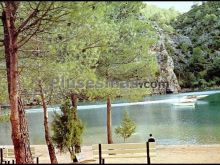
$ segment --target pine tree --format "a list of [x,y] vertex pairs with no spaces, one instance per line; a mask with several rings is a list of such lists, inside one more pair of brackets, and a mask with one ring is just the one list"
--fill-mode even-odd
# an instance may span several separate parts
[[52,123],[52,129],[54,133],[52,137],[53,140],[56,146],[60,151],[60,152],[64,152],[69,151],[71,158],[74,161],[72,162],[77,162],[75,150],[75,146],[82,143],[82,136],[84,128],[84,126],[82,122],[76,115],[76,109],[73,107],[71,107],[69,100],[66,100],[61,106],[61,114],[60,114],[56,112],[55,113],[54,119]]
[[120,126],[115,129],[115,133],[122,137],[124,139],[124,143],[128,137],[129,138],[134,132],[135,134],[136,125],[134,121],[130,118],[128,112],[126,111],[125,110],[122,121]]

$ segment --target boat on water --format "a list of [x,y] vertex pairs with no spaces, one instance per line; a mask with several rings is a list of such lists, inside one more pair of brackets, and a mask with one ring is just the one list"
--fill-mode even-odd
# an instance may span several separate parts
[[199,96],[189,95],[191,96],[186,96],[179,100],[181,101],[174,103],[173,104],[173,105],[178,106],[194,106],[195,108],[196,101],[199,99],[201,99],[208,96],[209,95],[197,95]]
[[201,99],[207,97],[209,95],[200,95],[196,97],[198,98],[196,99]]

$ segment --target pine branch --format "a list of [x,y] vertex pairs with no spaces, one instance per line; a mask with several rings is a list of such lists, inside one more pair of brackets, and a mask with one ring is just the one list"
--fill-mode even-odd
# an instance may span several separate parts
[[[43,14],[42,12],[42,15],[40,17],[36,18],[35,19],[32,23],[28,25],[28,24],[32,18],[36,17],[38,12],[43,11],[38,9],[41,2],[39,2],[36,8],[30,15],[20,26],[18,29],[16,34],[18,35],[20,33],[25,32],[23,31],[28,30],[37,25],[37,28],[39,28],[39,26],[38,25],[41,24],[43,18],[47,16],[48,12],[50,11],[52,6],[54,3],[53,1],[47,8]],[[33,32],[31,36],[35,35],[34,34]],[[37,32],[36,30],[35,33]]]
[[33,33],[28,36],[30,37],[24,38],[20,41],[18,43],[18,50],[20,48],[28,42],[39,30],[41,24],[38,24],[38,25]]
[[38,9],[40,5],[41,2],[39,2],[37,6],[34,10],[24,22],[22,23],[21,24],[18,28],[16,34],[16,36],[20,33],[25,30],[24,27],[29,23],[32,18],[36,16],[39,11]]

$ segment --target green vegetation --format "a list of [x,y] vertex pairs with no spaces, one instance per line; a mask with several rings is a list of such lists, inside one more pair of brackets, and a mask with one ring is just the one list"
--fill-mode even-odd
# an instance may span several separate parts
[[[219,86],[219,59],[220,45],[219,40],[220,30],[220,2],[214,1],[209,1],[199,5],[194,5],[190,11],[179,16],[176,19],[172,24],[173,28],[180,34],[189,37],[193,45],[188,45],[182,44],[180,47],[185,55],[186,62],[182,64],[176,64],[178,69],[175,70],[176,74],[180,74],[181,86],[187,88],[203,88],[215,86]],[[182,70],[185,70],[184,74],[181,74]],[[177,55],[173,58],[179,58]]]
[[163,30],[162,32],[165,36],[166,41],[165,45],[167,50],[169,54],[173,59],[175,63],[175,72],[179,79],[179,83],[182,88],[204,88],[211,87],[219,85],[219,72],[214,72],[214,69],[218,71],[218,67],[216,68],[218,62],[220,49],[219,44],[220,26],[219,22],[220,18],[220,3],[215,1],[210,1],[208,2],[203,2],[202,4],[196,3],[192,6],[192,9],[188,12],[181,14],[173,9],[161,9],[155,6],[151,5],[147,5],[142,11],[144,15],[150,22],[158,24]]
[[2,114],[0,114],[0,123],[3,122],[1,123],[5,122],[9,122],[10,118],[10,115],[6,113]]
[[127,111],[125,111],[123,115],[123,118],[120,126],[116,128],[115,129],[115,133],[122,137],[124,139],[124,143],[128,137],[129,138],[132,134],[136,133],[135,132],[136,126],[135,122],[131,119]]
[[153,5],[147,5],[149,4],[145,5],[145,6],[142,11],[144,16],[145,16],[148,21],[155,22],[167,32],[169,33],[173,33],[174,32],[174,28],[171,26],[171,22],[175,20],[178,15],[179,17],[180,13],[181,12],[176,11],[174,8],[164,9],[157,7]]
[[53,142],[54,140],[55,146],[61,151],[59,152],[64,152],[68,151],[70,153],[71,157],[71,158],[75,163],[77,161],[76,156],[76,151],[75,146],[82,143],[82,135],[84,130],[84,126],[82,122],[76,114],[76,109],[71,107],[69,100],[66,100],[61,106],[61,114],[55,112],[54,119],[52,123],[52,129],[54,133],[52,137]]
[[[97,96],[103,93],[86,88],[68,88],[60,83],[56,87],[55,91],[51,91],[51,82],[58,77],[60,78],[65,76],[66,79],[98,80],[103,82],[107,79],[113,80],[148,79],[153,79],[159,67],[157,63],[156,57],[149,52],[150,47],[158,42],[157,29],[154,29],[153,23],[157,23],[163,29],[167,36],[179,35],[180,34],[189,37],[192,42],[192,45],[186,42],[180,42],[177,47],[186,57],[175,55],[174,47],[167,42],[165,43],[168,53],[177,61],[175,64],[175,71],[176,75],[180,75],[180,83],[182,87],[196,87],[192,84],[202,79],[210,86],[213,84],[218,85],[218,75],[213,75],[216,68],[211,68],[219,55],[219,2],[208,2],[201,5],[196,4],[189,12],[182,14],[172,8],[168,9],[162,9],[152,5],[144,4],[140,2],[102,2],[98,3],[92,2],[67,2],[63,3],[57,2],[53,6],[59,6],[63,11],[63,17],[57,18],[58,13],[54,11],[54,17],[53,24],[57,26],[47,26],[46,28],[50,33],[38,33],[35,38],[31,39],[19,53],[20,58],[19,63],[21,90],[38,91],[38,81],[35,77],[41,78],[46,93],[47,103],[59,103],[62,98],[60,94],[67,96],[73,93],[83,95],[83,99],[93,100],[105,97]],[[0,75],[2,80],[0,87],[1,94],[0,99],[0,104],[8,102],[5,72],[1,70]],[[39,96],[24,96],[25,103],[30,103]],[[28,5],[23,1],[22,11],[28,10]],[[21,12],[19,17],[25,17],[25,13]],[[3,64],[3,56],[1,54],[0,63]],[[182,69],[186,71],[186,75],[181,73]],[[119,92],[117,97],[124,95]],[[2,64],[0,68],[5,68]],[[36,49],[40,50],[36,53]],[[201,63],[202,60],[206,61]]]
[[[200,5],[195,3],[189,12],[182,14],[171,8],[167,10],[139,2],[96,2],[89,1],[85,2],[21,2],[17,3],[13,2],[1,3],[2,23],[1,33],[4,49],[0,49],[0,105],[12,103],[11,107],[16,107],[11,109],[14,124],[26,124],[23,116],[18,116],[17,109],[22,107],[22,105],[17,106],[18,96],[25,100],[24,105],[33,105],[33,101],[45,106],[45,118],[47,118],[46,104],[60,104],[63,99],[71,99],[73,109],[67,101],[61,106],[62,114],[56,113],[53,128],[54,134],[53,139],[60,151],[68,150],[71,154],[74,161],[75,158],[76,147],[80,145],[83,131],[83,124],[77,116],[77,99],[94,101],[106,98],[107,108],[107,126],[108,142],[112,144],[111,133],[111,101],[118,97],[137,101],[150,94],[153,90],[144,88],[120,87],[92,87],[88,81],[97,82],[104,84],[108,81],[127,81],[131,80],[140,81],[159,80],[159,66],[157,54],[160,50],[154,46],[161,42],[161,38],[165,38],[163,42],[166,50],[173,59],[175,71],[182,88],[205,88],[220,85],[220,37],[220,3],[212,1],[204,2]],[[131,136],[135,129],[134,123],[130,120],[128,114],[125,114],[121,127],[116,129],[116,133],[126,139]],[[22,134],[21,130],[18,125],[14,125],[15,133]],[[6,13],[12,18],[9,26],[6,22]],[[8,116],[2,115],[0,121],[7,121]],[[73,82],[81,79],[81,82],[87,82],[84,87],[81,83]],[[165,56],[163,60],[167,63],[169,58]],[[8,35],[7,30],[17,35]],[[14,42],[11,49],[9,40]],[[8,98],[11,89],[16,89],[12,92]],[[77,97],[75,103],[72,96]]]

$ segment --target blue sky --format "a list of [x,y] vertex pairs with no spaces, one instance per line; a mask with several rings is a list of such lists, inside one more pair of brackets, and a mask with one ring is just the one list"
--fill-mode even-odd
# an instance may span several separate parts
[[144,3],[147,3],[155,5],[161,8],[169,9],[170,7],[174,7],[177,11],[184,12],[186,12],[190,10],[192,5],[193,5],[193,1],[144,1]]

